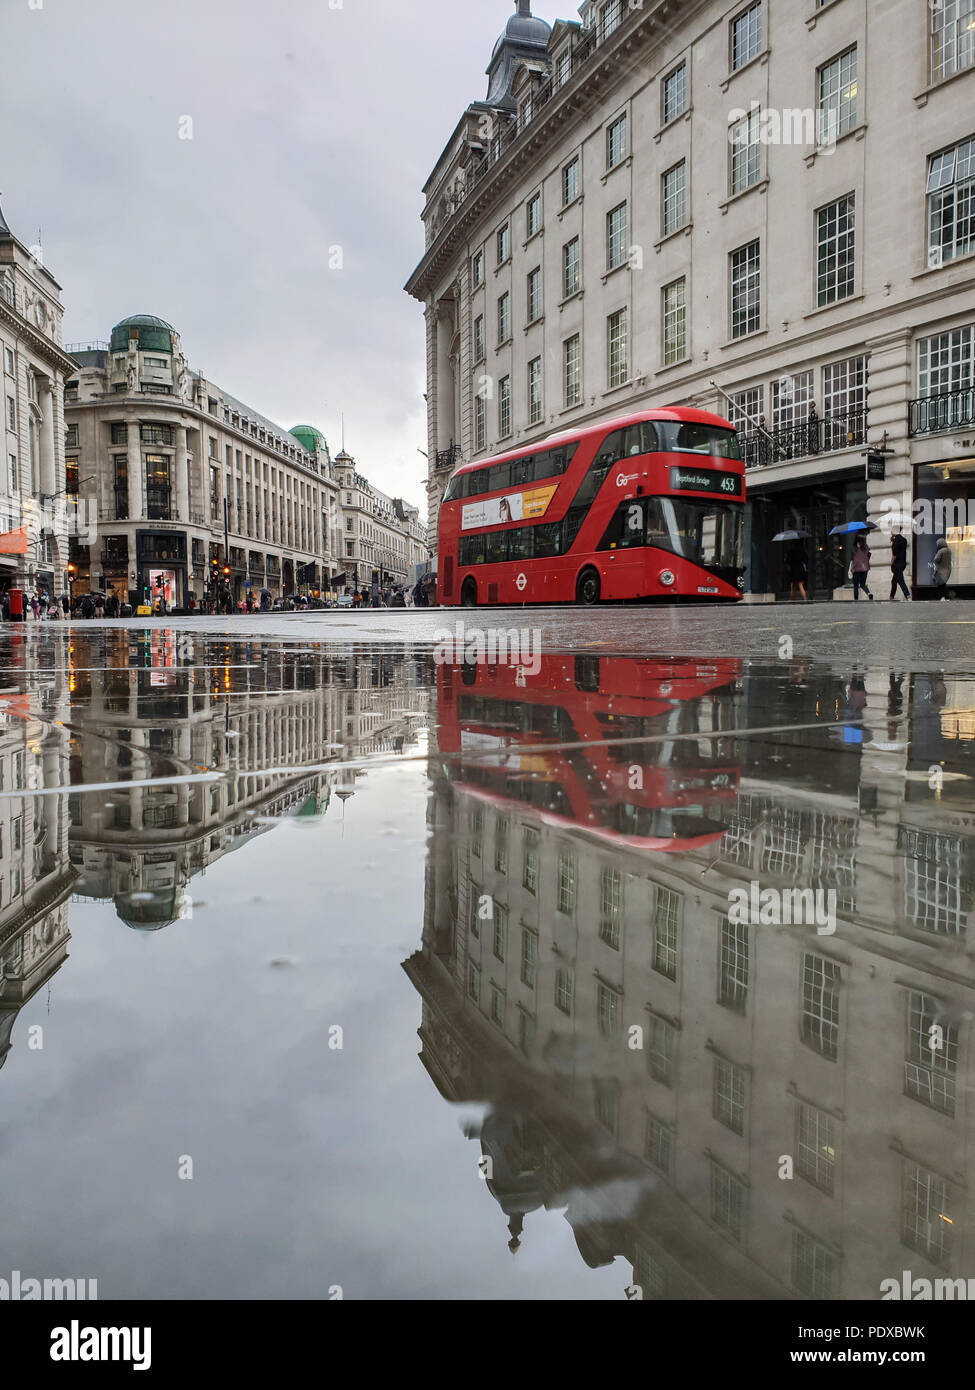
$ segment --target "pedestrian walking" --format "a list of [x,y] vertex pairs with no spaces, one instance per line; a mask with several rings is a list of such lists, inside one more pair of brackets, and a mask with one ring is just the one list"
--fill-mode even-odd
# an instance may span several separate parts
[[94,613],[95,619],[102,620],[105,618],[105,610],[104,599],[102,595],[98,594],[95,599]]
[[798,542],[793,542],[786,554],[785,566],[787,577],[790,583],[790,599],[798,598],[802,601],[808,601],[806,586],[808,581],[808,566],[804,547]]
[[890,594],[890,601],[896,601],[898,586],[903,593],[905,599],[910,600],[910,593],[904,581],[904,575],[907,565],[907,541],[900,529],[894,535],[891,542],[892,558],[890,567],[892,575]]
[[935,555],[931,563],[931,570],[937,594],[941,601],[947,601],[947,586],[952,570],[952,556],[944,536],[939,536],[936,541]]
[[871,553],[863,534],[858,534],[854,540],[850,570],[854,586],[854,600],[858,602],[861,588],[871,602],[874,599],[866,583],[871,561]]
[[30,605],[33,616],[35,620],[39,620],[40,614],[40,602],[36,593],[30,598]]
[[105,604],[105,615],[108,619],[113,620],[119,618],[120,604],[118,596],[113,591],[107,598]]
[[0,612],[2,612],[2,618],[4,622],[10,622],[10,597],[9,590],[5,590],[0,601]]
[[89,592],[81,598],[80,609],[82,619],[89,620],[93,618],[95,613],[95,604]]

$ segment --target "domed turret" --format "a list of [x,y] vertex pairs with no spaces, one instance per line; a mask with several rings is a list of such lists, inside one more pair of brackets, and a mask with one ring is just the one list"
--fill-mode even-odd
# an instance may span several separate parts
[[113,328],[110,341],[110,351],[114,353],[128,351],[130,338],[138,337],[138,351],[160,352],[170,354],[174,351],[173,339],[175,331],[171,325],[156,316],[148,315],[134,315],[123,320]]
[[290,429],[289,433],[300,441],[303,446],[308,452],[328,454],[328,444],[322,432],[310,425],[298,425]]
[[546,57],[551,30],[547,22],[531,15],[530,0],[517,0],[517,12],[509,19],[504,33],[496,43],[488,69],[489,88],[486,100],[489,105],[513,110],[515,105],[511,89],[518,59],[537,59]]

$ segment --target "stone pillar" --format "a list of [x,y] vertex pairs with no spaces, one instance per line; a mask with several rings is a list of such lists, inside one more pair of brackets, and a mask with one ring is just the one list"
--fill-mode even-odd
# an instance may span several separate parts
[[180,424],[176,429],[175,482],[176,514],[174,519],[187,523],[190,521],[190,510],[187,451],[188,447],[187,428]]
[[[896,510],[910,514],[913,501],[913,473],[910,456],[909,427],[909,403],[912,395],[913,367],[912,335],[910,329],[899,329],[866,342],[869,355],[869,445],[879,447],[886,431],[888,448],[893,451],[886,457],[886,481],[867,481],[867,519],[879,523],[883,514]],[[873,570],[877,572],[876,593],[880,594],[885,584],[889,584],[890,535],[883,529],[869,536]],[[911,584],[910,568],[906,581]]]
[[144,496],[145,492],[140,434],[140,427],[137,420],[130,420],[128,427],[127,458],[129,521],[144,519],[145,513]]
[[39,387],[39,404],[42,416],[39,435],[40,474],[39,475],[40,491],[50,497],[54,496],[59,490],[56,478],[55,426],[55,405],[52,384],[49,379],[40,379],[38,383]]
[[436,389],[437,417],[437,451],[447,450],[453,441],[455,414],[453,395],[453,375],[450,358],[450,350],[452,334],[452,316],[449,304],[442,301],[436,308]]

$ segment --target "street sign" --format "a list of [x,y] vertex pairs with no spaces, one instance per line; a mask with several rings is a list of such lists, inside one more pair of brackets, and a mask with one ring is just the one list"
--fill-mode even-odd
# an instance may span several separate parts
[[867,479],[870,481],[886,481],[886,459],[883,454],[875,453],[869,453],[867,456]]

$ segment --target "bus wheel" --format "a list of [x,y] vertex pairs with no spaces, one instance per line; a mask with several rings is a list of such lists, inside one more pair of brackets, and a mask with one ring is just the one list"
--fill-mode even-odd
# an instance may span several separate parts
[[476,582],[473,578],[469,577],[464,582],[461,592],[461,605],[465,607],[477,607],[477,593]]
[[581,574],[577,583],[577,603],[587,606],[592,606],[598,604],[600,599],[600,578],[598,572],[592,568],[587,568]]

